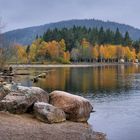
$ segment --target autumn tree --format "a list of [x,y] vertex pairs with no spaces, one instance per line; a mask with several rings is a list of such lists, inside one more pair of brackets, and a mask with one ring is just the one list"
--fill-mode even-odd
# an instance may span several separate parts
[[104,60],[104,56],[105,58],[104,53],[105,55],[105,50],[102,44],[99,48],[99,57],[101,62],[105,61]]
[[90,47],[90,43],[84,38],[83,37],[81,44],[82,48],[81,52],[82,56],[82,59],[85,61],[89,60],[91,55],[89,54],[91,54]]
[[70,63],[70,55],[69,51],[65,52],[64,51],[63,58],[63,63]]
[[132,58],[131,54],[132,56],[131,51],[129,47],[125,47],[124,49],[125,53],[125,57],[126,61],[130,62],[130,61]]
[[29,56],[31,61],[34,62],[36,61],[37,50],[37,46],[33,43],[32,45],[31,43]]
[[16,47],[18,55],[18,61],[21,63],[27,63],[27,56],[26,52],[25,47],[23,47],[20,45],[16,45]]
[[93,48],[92,46],[92,57],[94,61],[98,61],[97,60],[99,56],[99,54],[98,50],[99,50],[98,46],[94,46]]
[[115,61],[117,57],[116,46],[112,45],[107,46],[109,47],[109,59],[114,62]]
[[140,61],[140,52],[138,52],[137,55],[138,60]]
[[135,62],[136,58],[136,53],[135,49],[132,49],[131,54],[131,58],[132,62]]
[[116,53],[117,61],[119,62],[120,59],[124,59],[125,55],[125,48],[120,45],[116,46]]

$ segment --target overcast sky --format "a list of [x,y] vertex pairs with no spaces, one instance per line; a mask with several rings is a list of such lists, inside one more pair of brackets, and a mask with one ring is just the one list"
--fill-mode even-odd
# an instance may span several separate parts
[[131,25],[135,27],[140,28],[140,1],[138,0],[0,0],[0,16],[5,25],[5,31],[32,26],[45,24],[48,23],[64,20],[73,19],[92,19],[90,18],[100,19],[106,21],[108,20]]

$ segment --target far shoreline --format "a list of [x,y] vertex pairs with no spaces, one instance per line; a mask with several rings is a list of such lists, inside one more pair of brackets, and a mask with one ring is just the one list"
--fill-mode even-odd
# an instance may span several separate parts
[[56,68],[63,67],[61,68],[68,67],[78,67],[76,68],[81,67],[95,67],[104,66],[108,66],[123,65],[139,65],[139,63],[74,63],[72,64],[13,64],[9,66],[12,66],[14,68],[25,68],[23,67],[28,68],[50,68],[54,67]]

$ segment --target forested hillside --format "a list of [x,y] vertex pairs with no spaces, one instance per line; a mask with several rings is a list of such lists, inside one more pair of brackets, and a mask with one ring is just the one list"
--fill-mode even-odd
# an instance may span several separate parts
[[64,21],[53,23],[43,25],[34,27],[31,27],[23,29],[19,29],[12,31],[11,31],[4,33],[5,36],[8,42],[16,42],[24,45],[31,44],[34,39],[35,39],[36,35],[43,35],[48,29],[52,29],[56,28],[61,29],[65,27],[68,28],[72,28],[75,24],[75,26],[79,26],[89,28],[96,28],[100,29],[102,26],[106,31],[106,29],[110,29],[112,31],[116,31],[117,27],[122,34],[123,35],[128,31],[131,38],[135,40],[138,40],[140,37],[140,30],[128,25],[116,23],[115,22],[111,22],[107,21],[107,22],[99,20],[91,19],[84,19],[82,20],[72,20]]
[[32,44],[24,46],[17,44],[16,46],[16,44],[11,48],[11,52],[15,52],[16,55],[13,55],[10,60],[14,62],[17,60],[20,63],[32,63],[36,62],[43,63],[50,63],[54,62],[59,63],[84,62],[118,62],[122,59],[126,62],[136,62],[136,59],[140,61],[140,41],[133,41],[129,35],[128,31],[127,33],[126,31],[124,35],[120,33],[119,29],[117,28],[115,32],[114,32],[109,29],[104,29],[102,26],[100,29],[94,28],[79,27],[73,26],[72,28],[52,29],[47,30],[42,36],[36,36],[36,38],[32,43]]
[[85,39],[90,42],[93,46],[99,44],[97,45],[109,44],[116,45],[131,46],[133,41],[132,40],[128,32],[125,32],[124,36],[122,33],[121,35],[121,33],[118,28],[117,28],[115,32],[114,32],[109,29],[104,29],[102,26],[100,29],[96,28],[89,28],[78,26],[80,27],[73,26],[73,28],[67,28],[57,29],[57,28],[50,30],[50,29],[45,32],[41,38],[46,42],[54,40],[59,41],[62,39],[64,39],[67,47],[65,48],[69,51],[70,51],[74,48],[76,48],[80,45],[82,40]]

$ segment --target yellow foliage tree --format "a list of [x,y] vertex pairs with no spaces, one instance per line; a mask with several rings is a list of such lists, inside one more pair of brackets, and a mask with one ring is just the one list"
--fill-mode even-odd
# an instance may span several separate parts
[[98,59],[99,54],[98,50],[98,46],[94,46],[96,47],[92,47],[92,58],[96,60]]
[[124,47],[125,55],[125,59],[126,57],[127,61],[131,61],[132,57],[132,55],[131,51],[129,47]]
[[138,60],[140,61],[140,52],[138,52],[137,55]]
[[99,54],[101,61],[102,62],[104,58],[105,50],[103,45],[101,45],[99,49]]
[[69,63],[70,61],[70,55],[69,51],[65,52],[64,51],[63,56],[64,62]]
[[117,46],[116,47],[116,56],[118,60],[123,59],[124,59],[125,55],[125,48],[119,45]]
[[36,57],[38,49],[38,46],[37,48],[36,44],[33,43],[30,48],[30,51],[29,56],[31,61],[36,61]]
[[24,47],[20,45],[16,45],[15,47],[17,52],[17,62],[23,63],[27,63],[27,55]]
[[112,45],[108,45],[107,47],[108,55],[108,59],[113,60],[117,59],[116,58],[116,46]]
[[136,53],[135,49],[132,49],[131,54],[131,58],[134,63],[136,59]]
[[64,38],[63,40],[62,38],[60,42],[59,40],[59,44],[63,51],[67,50],[66,49],[66,46]]

